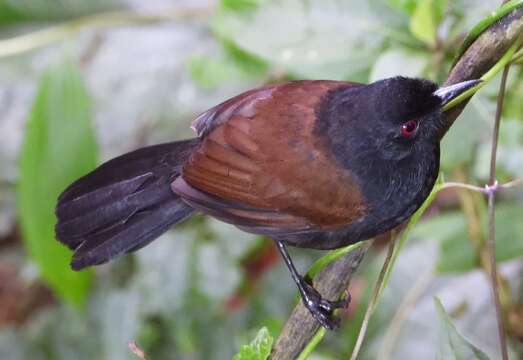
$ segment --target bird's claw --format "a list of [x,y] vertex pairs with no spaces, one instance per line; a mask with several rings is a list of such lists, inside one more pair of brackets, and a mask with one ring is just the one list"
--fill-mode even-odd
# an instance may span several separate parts
[[303,279],[301,280],[302,296],[302,300],[304,304],[316,320],[324,327],[330,330],[335,329],[339,327],[340,320],[333,315],[334,310],[342,308],[347,308],[350,302],[350,294],[346,299],[335,301],[330,301],[322,298],[319,292],[311,285]]

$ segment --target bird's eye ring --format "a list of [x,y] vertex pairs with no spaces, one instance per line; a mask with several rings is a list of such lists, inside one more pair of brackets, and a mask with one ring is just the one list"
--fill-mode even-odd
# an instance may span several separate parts
[[410,138],[414,136],[417,132],[418,128],[418,121],[414,120],[410,120],[405,122],[401,125],[401,135],[406,138]]

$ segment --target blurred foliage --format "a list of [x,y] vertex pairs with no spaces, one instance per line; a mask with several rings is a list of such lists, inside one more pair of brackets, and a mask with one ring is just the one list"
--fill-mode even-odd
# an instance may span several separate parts
[[[213,29],[216,35],[229,41],[245,51],[265,61],[278,70],[288,72],[290,76],[298,78],[327,78],[332,79],[349,78],[364,81],[361,72],[369,70],[369,57],[378,52],[383,45],[386,36],[397,36],[408,42],[410,37],[402,34],[401,29],[405,24],[405,19],[390,11],[385,11],[386,5],[381,1],[370,1],[366,2],[326,0],[322,2],[291,0],[281,1],[259,1],[258,6],[250,6],[247,12],[244,5],[234,9],[229,5],[221,8],[213,21]],[[387,18],[378,20],[378,16]]]
[[91,277],[89,272],[75,273],[69,267],[69,251],[55,240],[54,231],[55,220],[54,211],[57,197],[66,186],[93,167],[96,163],[97,148],[91,126],[90,101],[79,74],[72,63],[68,61],[56,65],[44,74],[26,127],[26,134],[20,157],[20,175],[17,192],[17,200],[21,227],[27,250],[38,265],[42,275],[59,295],[74,303],[83,303],[86,297]]
[[76,0],[0,0],[0,25],[9,24],[20,22],[46,21],[53,20],[62,20],[95,13],[100,12],[118,9],[121,5],[121,0],[92,0],[88,1]]
[[[196,114],[233,95],[266,82],[302,78],[325,78],[367,82],[400,75],[443,81],[466,33],[499,6],[499,1],[461,0],[322,0],[220,0],[212,16],[188,21],[85,31],[63,43],[0,59],[0,160],[0,282],[7,267],[16,269],[16,283],[29,287],[43,279],[55,292],[56,302],[33,311],[20,327],[0,318],[0,359],[133,359],[125,344],[136,339],[151,359],[232,359],[264,359],[296,301],[296,289],[269,240],[241,232],[231,226],[199,216],[170,231],[145,249],[99,268],[97,272],[73,273],[69,269],[70,252],[53,240],[53,209],[56,196],[72,180],[95,166],[98,151],[104,160],[138,146],[187,136],[188,123]],[[494,359],[498,353],[490,292],[468,233],[469,222],[453,190],[440,193],[427,215],[414,227],[410,241],[400,255],[381,302],[371,321],[360,359],[375,359],[384,341],[392,338],[394,346],[386,355],[391,359],[460,358],[471,352]],[[462,173],[473,183],[484,184],[488,178],[491,132],[499,83],[495,79],[475,96],[442,143],[442,171],[449,182]],[[196,6],[194,1],[81,0],[0,0],[0,40],[65,20],[117,10],[143,14]],[[497,196],[497,255],[516,304],[521,301],[523,190],[514,188]],[[383,255],[378,248],[367,257],[351,287],[353,304],[340,331],[328,333],[310,359],[345,359],[354,345]],[[523,176],[523,70],[515,65],[510,73],[498,153],[498,179],[502,182]],[[318,256],[319,252],[292,250],[298,268],[304,272]],[[416,291],[419,297],[400,321],[397,312]],[[513,358],[523,355],[519,341],[510,339]],[[15,221],[21,226],[24,249],[16,242]],[[0,289],[0,309],[14,302]],[[447,311],[433,301],[434,295],[442,299]],[[212,7],[212,0],[199,0],[198,5]],[[485,219],[481,209],[479,223],[485,233]],[[86,303],[83,311],[67,303]],[[17,214],[12,200],[16,191]]]
[[[452,272],[469,271],[478,266],[476,254],[468,235],[465,215],[460,211],[451,211],[425,221],[415,228],[412,235],[421,238],[435,240],[441,245],[441,255],[436,269],[441,272]],[[496,212],[496,259],[501,262],[523,257],[523,242],[515,241],[523,232],[523,222],[518,220],[523,218],[523,208],[520,204],[512,205],[498,205]],[[485,217],[482,222],[483,234],[487,235],[487,223]]]
[[[436,45],[437,33],[437,29],[440,23],[443,19],[443,17],[447,4],[447,0],[423,0],[417,2],[412,12],[409,27],[413,35],[420,40],[431,46]],[[410,6],[405,9],[407,12]]]
[[221,44],[223,49],[219,57],[211,59],[202,55],[194,55],[189,62],[189,70],[193,79],[200,85],[207,88],[215,88],[225,81],[229,81],[232,79],[240,79],[245,78],[254,80],[266,74],[268,66],[264,61],[244,51],[229,40],[222,40]]
[[461,336],[454,326],[450,317],[446,312],[441,302],[438,298],[434,298],[434,302],[438,312],[439,318],[442,324],[442,330],[440,342],[440,347],[436,359],[441,360],[453,360],[465,359],[488,360],[488,356]]

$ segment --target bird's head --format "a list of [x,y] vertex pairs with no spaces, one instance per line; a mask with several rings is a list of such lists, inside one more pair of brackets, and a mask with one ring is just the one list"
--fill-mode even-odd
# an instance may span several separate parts
[[477,84],[479,80],[471,80],[444,87],[440,87],[436,84],[428,80],[399,77],[395,77],[375,82],[367,87],[371,98],[370,104],[375,110],[373,114],[375,125],[380,128],[381,136],[383,140],[391,144],[395,143],[400,147],[409,147],[420,141],[438,142],[440,131],[443,125],[442,114],[442,107],[464,92]]
[[401,161],[408,158],[413,161],[435,151],[439,154],[440,131],[444,125],[442,114],[442,107],[456,97],[480,82],[479,80],[471,80],[444,87],[440,87],[432,81],[402,77],[394,77],[375,82],[368,85],[350,86],[334,90],[324,100],[320,108],[319,114],[321,121],[318,131],[324,135],[336,157],[348,164],[356,162],[360,159],[371,159],[389,161]]
[[439,143],[441,129],[444,124],[442,116],[442,110],[443,106],[464,92],[477,84],[479,80],[471,80],[449,86],[441,87],[428,80],[400,77],[395,77],[378,81],[355,90],[354,96],[349,96],[346,103],[350,105],[351,113],[358,117],[358,121],[352,122],[349,126],[355,128],[351,132],[355,135],[359,133],[362,141],[368,141],[365,145],[368,149],[378,150],[382,158],[400,160],[414,153]]

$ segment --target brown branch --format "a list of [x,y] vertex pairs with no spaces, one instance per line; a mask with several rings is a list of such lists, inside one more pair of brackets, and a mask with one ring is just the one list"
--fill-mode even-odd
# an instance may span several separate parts
[[[469,47],[457,62],[451,71],[444,85],[449,85],[467,80],[478,79],[497,63],[505,53],[515,42],[520,34],[523,33],[523,7],[518,7],[495,23],[482,33]],[[463,110],[468,101],[465,101],[446,112],[444,117],[445,123],[440,136],[443,137]]]
[[[447,85],[467,80],[479,78],[495,64],[514,43],[519,34],[523,32],[523,7],[519,7],[495,23],[481,34],[464,53],[451,71],[445,83]],[[271,358],[272,360],[295,359],[309,342],[320,327],[300,302],[292,313],[275,344]],[[316,288],[328,299],[337,299],[348,288],[351,278],[362,259],[366,250],[361,249],[346,255],[337,261],[331,264],[316,277],[314,283]],[[465,107],[466,101],[458,106],[445,113],[444,119],[446,124],[441,134],[442,138]]]
[[132,341],[129,341],[128,343],[128,347],[130,351],[140,359],[143,360],[149,360],[147,356],[143,350],[138,346],[136,342]]

